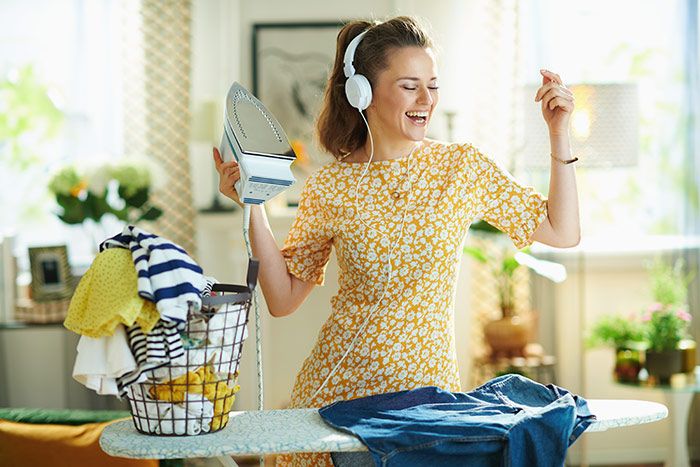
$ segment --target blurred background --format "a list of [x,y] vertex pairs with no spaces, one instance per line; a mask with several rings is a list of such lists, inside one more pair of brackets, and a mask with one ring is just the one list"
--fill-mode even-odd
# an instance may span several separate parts
[[[565,266],[568,278],[556,283],[523,264],[503,276],[503,267],[515,252],[501,238],[479,230],[468,236],[457,291],[455,329],[463,391],[502,371],[517,371],[561,385],[592,399],[642,399],[666,403],[672,410],[668,420],[584,437],[568,452],[570,465],[660,464],[673,455],[700,460],[700,384],[693,378],[700,332],[698,259],[700,224],[700,66],[697,0],[642,1],[504,0],[360,0],[352,2],[257,0],[0,0],[0,234],[3,265],[0,286],[0,407],[85,410],[126,408],[120,400],[92,393],[71,379],[77,337],[61,326],[74,285],[91,263],[98,243],[132,222],[181,244],[209,274],[223,282],[244,283],[247,257],[242,234],[241,210],[218,192],[211,150],[222,139],[224,95],[234,80],[251,90],[281,122],[298,156],[293,168],[298,184],[266,204],[271,226],[280,247],[293,220],[301,186],[308,174],[331,160],[316,147],[313,126],[335,49],[335,36],[344,22],[358,18],[383,19],[402,14],[419,16],[428,26],[438,46],[441,99],[428,133],[435,140],[470,142],[502,163],[517,178],[547,194],[549,154],[547,130],[533,95],[541,84],[540,67],[557,72],[577,96],[571,132],[580,195],[582,241],[576,248],[561,250],[534,244],[529,254]],[[326,281],[294,315],[279,319],[270,318],[261,302],[266,408],[286,408],[294,378],[328,313],[337,278],[334,256],[328,267]],[[678,350],[684,360],[671,380],[656,381],[645,364],[644,350],[655,345],[642,313],[658,302],[689,313],[678,328]],[[500,353],[485,331],[491,322],[515,316],[527,323],[523,346]],[[255,342],[249,338],[244,347],[236,410],[256,408]],[[37,277],[42,254],[65,260],[65,277],[51,291]],[[616,318],[640,324],[638,328],[600,330],[602,321]],[[657,286],[666,278],[681,291],[667,304]],[[497,286],[505,279],[511,288],[513,309],[505,310]],[[675,273],[651,264],[679,265]],[[625,381],[626,363],[634,374]]]

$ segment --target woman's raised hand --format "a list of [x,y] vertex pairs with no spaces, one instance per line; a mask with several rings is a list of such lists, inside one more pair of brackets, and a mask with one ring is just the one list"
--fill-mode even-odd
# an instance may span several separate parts
[[240,168],[235,160],[224,162],[218,150],[215,146],[213,149],[213,156],[217,172],[219,173],[219,191],[242,207],[243,205],[233,185],[240,179]]
[[573,93],[564,85],[558,74],[543,69],[539,71],[542,75],[542,85],[538,90],[535,97],[535,102],[541,101],[542,114],[551,134],[560,134],[568,132],[570,118],[575,106]]

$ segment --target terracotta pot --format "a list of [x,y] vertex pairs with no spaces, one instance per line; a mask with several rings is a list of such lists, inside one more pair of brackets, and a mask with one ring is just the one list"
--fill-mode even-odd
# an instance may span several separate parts
[[513,316],[491,321],[484,326],[484,332],[485,338],[491,348],[494,355],[501,356],[518,356],[523,355],[524,349],[528,342],[529,330],[529,322],[518,316]]
[[683,365],[683,352],[678,349],[659,351],[646,350],[646,368],[650,376],[653,376],[663,383],[669,382],[672,375],[681,372]]

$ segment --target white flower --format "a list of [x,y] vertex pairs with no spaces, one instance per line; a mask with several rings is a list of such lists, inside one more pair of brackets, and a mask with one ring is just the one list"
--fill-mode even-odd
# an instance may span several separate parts
[[96,195],[101,196],[106,190],[111,179],[111,166],[107,163],[96,164],[96,163],[92,163],[87,165],[84,172],[88,187],[88,190]]

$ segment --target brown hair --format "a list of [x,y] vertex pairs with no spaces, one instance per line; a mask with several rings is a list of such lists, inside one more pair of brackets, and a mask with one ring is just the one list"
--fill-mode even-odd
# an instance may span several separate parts
[[378,76],[388,65],[388,52],[393,48],[412,46],[426,48],[433,48],[433,43],[425,28],[415,17],[399,16],[383,22],[358,20],[346,23],[337,36],[337,46],[334,64],[326,86],[322,106],[316,125],[320,147],[339,159],[363,145],[367,137],[367,129],[357,109],[349,104],[345,95],[344,54],[351,40],[364,31],[368,30],[356,50],[353,62],[356,73],[364,75],[371,84],[375,83]]

